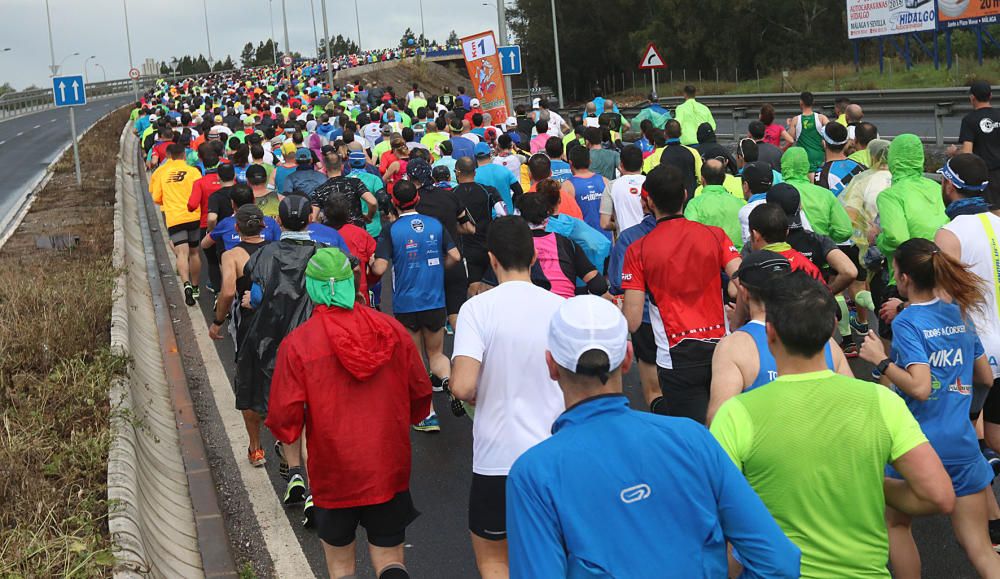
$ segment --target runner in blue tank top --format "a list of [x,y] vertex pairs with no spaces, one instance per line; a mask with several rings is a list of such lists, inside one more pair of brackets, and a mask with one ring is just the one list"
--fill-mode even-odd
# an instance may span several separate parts
[[[574,146],[569,152],[569,158],[573,173],[573,176],[563,183],[563,189],[574,195],[583,215],[583,220],[590,226],[604,235],[610,240],[611,232],[600,228],[600,209],[601,199],[605,190],[609,185],[608,180],[602,176],[594,173],[589,169],[590,163],[590,155],[589,150],[581,146]],[[599,269],[603,271],[603,264],[595,264]]]
[[[766,312],[761,293],[770,283],[779,283],[783,276],[807,274],[792,273],[790,262],[782,255],[767,250],[758,250],[748,254],[734,277],[739,281],[737,311],[749,311],[750,321],[719,342],[713,356],[713,368],[708,418],[709,424],[723,403],[737,395],[772,382],[778,376],[775,360],[769,349],[765,322]],[[827,366],[832,370],[844,375],[854,377],[841,349],[834,346],[832,339],[826,344],[825,355]]]
[[[993,375],[981,342],[968,319],[969,312],[983,306],[984,298],[980,278],[932,242],[921,238],[913,238],[898,247],[893,258],[899,292],[911,304],[892,321],[893,336],[892,349],[888,357],[881,341],[874,332],[869,332],[861,351],[861,358],[873,363],[904,400],[949,474],[957,500],[950,518],[958,539],[980,577],[1000,577],[1000,559],[994,552],[988,531],[988,493],[992,492],[993,471],[981,452],[970,416],[973,384],[992,385]],[[921,576],[921,563],[911,529],[912,517],[888,506],[886,516],[889,538],[891,565],[895,576]],[[887,466],[886,476],[892,479],[903,479],[899,472]],[[939,295],[951,295],[951,303],[940,300]]]

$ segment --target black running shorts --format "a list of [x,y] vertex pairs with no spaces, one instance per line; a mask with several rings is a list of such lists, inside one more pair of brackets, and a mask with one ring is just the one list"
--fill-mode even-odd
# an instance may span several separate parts
[[369,542],[372,546],[387,548],[397,547],[405,541],[405,529],[421,514],[415,509],[409,490],[399,493],[387,502],[375,505],[337,509],[315,508],[316,527],[320,538],[326,543],[335,547],[343,547],[351,544],[356,539],[356,531],[359,524],[365,528]]
[[657,351],[652,325],[644,322],[640,326],[636,332],[631,334],[633,348],[635,356],[639,361],[650,364],[655,364]]
[[404,327],[413,332],[417,332],[421,330],[427,330],[431,332],[435,332],[443,329],[447,321],[447,312],[446,308],[439,308],[437,309],[406,313],[396,313],[395,317]]
[[506,476],[487,476],[474,473],[471,486],[469,504],[469,530],[477,536],[490,541],[499,541],[507,539],[506,521]]

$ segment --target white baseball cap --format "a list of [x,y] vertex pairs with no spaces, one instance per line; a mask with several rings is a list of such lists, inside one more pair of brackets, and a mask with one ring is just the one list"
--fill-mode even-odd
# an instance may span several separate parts
[[548,349],[557,365],[577,373],[578,361],[582,355],[591,350],[599,350],[606,353],[610,362],[608,370],[612,371],[623,364],[627,351],[628,329],[626,320],[619,309],[609,301],[597,296],[585,295],[571,298],[565,301],[553,316],[550,322],[548,338]]
[[505,123],[507,127],[516,127],[517,125],[517,121],[515,117],[508,117]]
[[473,107],[479,107],[480,103],[479,99],[475,98],[472,98],[470,102],[470,106]]

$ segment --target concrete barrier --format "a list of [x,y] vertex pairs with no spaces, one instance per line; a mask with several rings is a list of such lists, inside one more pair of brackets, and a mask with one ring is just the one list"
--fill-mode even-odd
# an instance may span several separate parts
[[195,521],[168,384],[165,375],[147,271],[147,256],[139,219],[137,144],[126,127],[122,134],[116,176],[115,238],[113,263],[119,274],[114,288],[111,337],[112,349],[132,359],[128,374],[113,385],[110,392],[113,440],[109,455],[108,475],[109,527],[116,553],[115,577],[200,577],[204,574]]

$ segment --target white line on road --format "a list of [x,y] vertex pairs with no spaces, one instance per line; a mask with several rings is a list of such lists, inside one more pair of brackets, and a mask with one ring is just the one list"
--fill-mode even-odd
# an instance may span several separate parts
[[[280,500],[276,497],[265,469],[252,467],[245,458],[245,447],[246,434],[242,415],[235,407],[235,397],[223,364],[203,322],[200,310],[196,308],[191,310],[195,340],[200,351],[215,403],[229,439],[230,451],[238,467],[238,475],[246,490],[253,513],[256,518],[277,577],[307,577],[313,574],[301,545],[296,537]],[[176,262],[171,254],[170,264],[176,268]],[[161,230],[166,243],[167,231]]]
[[56,119],[52,119],[48,122],[53,123],[57,122],[56,121]]
[[36,125],[32,128],[34,129],[38,129],[42,126],[40,125]]
[[6,143],[6,140],[2,141],[0,141],[0,145],[2,145]]
[[18,132],[16,135],[16,137],[20,137],[24,134],[23,130],[22,132]]

